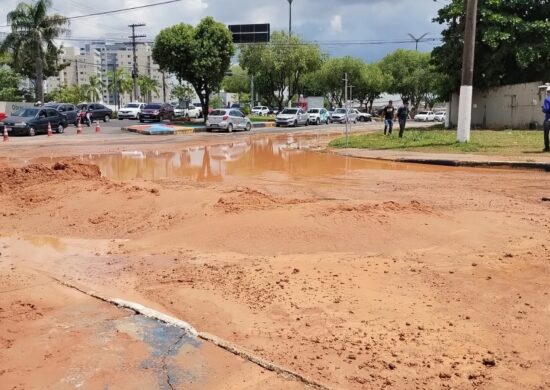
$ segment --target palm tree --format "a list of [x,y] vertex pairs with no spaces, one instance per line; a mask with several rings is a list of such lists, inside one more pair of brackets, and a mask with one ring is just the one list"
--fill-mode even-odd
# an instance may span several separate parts
[[158,95],[158,89],[159,85],[158,81],[149,77],[144,75],[140,75],[137,82],[139,86],[141,96],[144,101],[150,102],[151,100],[152,94]]
[[120,96],[124,95],[129,94],[133,91],[133,81],[127,71],[121,68],[118,68],[114,71],[110,71],[106,72],[106,76],[108,80],[107,91],[115,95],[116,104],[120,105]]
[[99,101],[101,98],[104,85],[101,79],[96,75],[92,75],[89,79],[89,83],[83,86],[84,92],[85,90],[85,95],[89,98],[91,102]]
[[50,15],[46,14],[52,4],[51,0],[39,0],[35,3],[19,3],[16,8],[7,14],[7,20],[11,25],[11,32],[6,38],[1,48],[2,51],[10,51],[15,68],[21,71],[32,69],[32,74],[34,81],[36,100],[44,101],[43,84],[45,72],[45,68],[51,67],[51,62],[55,62],[58,56],[59,50],[55,44],[54,40],[67,31],[68,20],[59,14]]

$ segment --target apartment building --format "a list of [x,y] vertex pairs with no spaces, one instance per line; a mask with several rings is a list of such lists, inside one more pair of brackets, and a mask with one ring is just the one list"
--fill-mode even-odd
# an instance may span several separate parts
[[71,47],[64,47],[59,62],[68,64],[68,66],[61,70],[57,76],[46,79],[44,87],[44,91],[47,93],[55,89],[63,86],[80,85],[87,84],[91,76],[101,76],[101,56],[99,51],[92,51],[84,55],[80,54],[78,49]]

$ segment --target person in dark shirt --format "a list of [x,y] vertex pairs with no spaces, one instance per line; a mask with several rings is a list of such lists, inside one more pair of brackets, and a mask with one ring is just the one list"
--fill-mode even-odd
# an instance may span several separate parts
[[392,134],[394,115],[395,117],[395,109],[393,105],[393,102],[390,100],[387,106],[383,108],[384,122],[384,135],[390,135]]
[[410,110],[409,109],[409,105],[408,101],[404,100],[402,106],[398,108],[397,115],[400,129],[399,132],[399,138],[402,138],[404,133],[406,122],[407,121]]
[[546,91],[547,96],[545,100],[543,105],[542,110],[545,115],[545,118],[543,126],[544,134],[544,142],[545,146],[542,152],[550,152],[550,85]]

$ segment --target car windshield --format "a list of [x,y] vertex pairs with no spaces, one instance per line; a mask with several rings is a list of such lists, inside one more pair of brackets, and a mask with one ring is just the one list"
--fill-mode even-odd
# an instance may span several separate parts
[[319,113],[319,109],[311,109],[307,112],[310,113]]
[[421,111],[423,112],[419,112],[419,115],[426,115],[429,113],[425,111]]
[[215,110],[211,112],[210,116],[222,116],[226,114],[226,111],[224,110]]
[[138,108],[141,106],[138,104],[134,103],[130,103],[126,105],[125,108]]
[[254,107],[253,106],[253,110],[259,110],[264,109],[262,107],[258,106]]
[[284,109],[282,112],[282,114],[295,114],[299,111],[296,109]]
[[40,109],[32,108],[27,108],[16,111],[17,112],[13,113],[13,116],[24,117],[32,117],[36,116],[39,110]]
[[447,113],[445,112],[437,112],[436,115],[444,115]]
[[159,104],[147,104],[145,107],[145,109],[160,109],[161,107],[161,105]]
[[338,113],[346,113],[346,111],[347,110],[343,109],[339,108],[341,109],[336,109],[335,112]]

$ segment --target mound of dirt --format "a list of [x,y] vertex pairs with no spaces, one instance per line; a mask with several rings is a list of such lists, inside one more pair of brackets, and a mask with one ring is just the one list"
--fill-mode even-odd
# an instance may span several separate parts
[[218,201],[215,207],[222,210],[226,213],[238,213],[247,210],[264,210],[271,209],[283,206],[310,203],[311,200],[304,199],[306,200],[277,197],[246,187],[244,188],[238,188],[228,192],[229,196],[221,197]]
[[95,180],[101,177],[100,169],[97,165],[80,163],[81,162],[57,162],[50,166],[42,164],[33,164],[20,168],[6,168],[0,169],[0,193],[11,191],[18,188],[27,187],[47,182],[77,180]]
[[371,203],[355,205],[339,205],[335,207],[328,208],[323,215],[341,214],[346,213],[354,213],[358,215],[373,215],[383,213],[429,213],[433,212],[432,208],[414,200],[409,203],[405,204],[392,201],[388,201],[380,203]]

